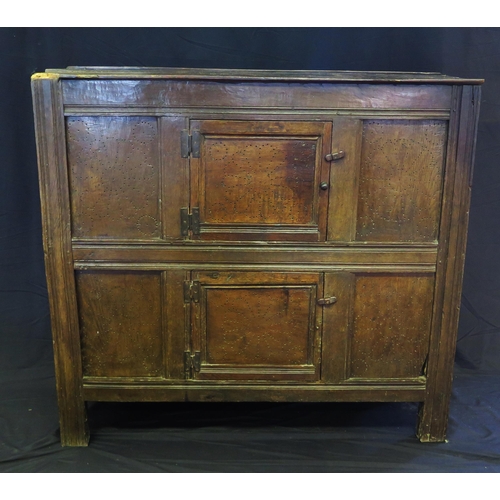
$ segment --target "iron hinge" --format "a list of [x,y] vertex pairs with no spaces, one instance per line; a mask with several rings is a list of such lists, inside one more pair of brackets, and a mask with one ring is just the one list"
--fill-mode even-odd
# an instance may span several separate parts
[[200,149],[201,135],[199,131],[192,131],[191,136],[188,130],[181,130],[181,157],[186,158],[190,156],[194,158],[200,158]]
[[192,233],[196,235],[200,234],[200,219],[199,208],[193,208],[191,215],[188,208],[181,208],[180,212],[181,218],[181,236],[188,236],[190,229]]
[[195,372],[199,372],[201,363],[200,352],[196,350],[193,354],[189,351],[185,351],[184,355],[185,369],[188,374],[192,369]]
[[200,281],[184,281],[184,302],[187,303],[193,302],[198,303],[200,298]]

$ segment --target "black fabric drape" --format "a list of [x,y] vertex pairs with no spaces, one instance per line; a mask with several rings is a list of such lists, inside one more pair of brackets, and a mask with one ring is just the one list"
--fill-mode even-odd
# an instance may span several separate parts
[[[153,471],[325,471],[500,471],[500,228],[499,164],[500,140],[500,28],[18,28],[1,28],[0,33],[1,62],[0,73],[0,471]],[[311,69],[436,71],[455,76],[487,79],[483,87],[464,284],[448,444],[419,445],[413,436],[417,405],[407,404],[148,404],[95,404],[91,409],[92,442],[89,449],[62,449],[59,444],[49,315],[41,239],[40,207],[30,86],[30,77],[33,72],[72,65],[151,66],[283,69]]]

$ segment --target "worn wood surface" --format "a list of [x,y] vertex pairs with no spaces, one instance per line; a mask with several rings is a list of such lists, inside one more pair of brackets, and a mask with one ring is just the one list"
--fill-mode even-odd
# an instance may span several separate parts
[[32,80],[32,86],[39,173],[41,207],[43,222],[43,241],[54,350],[54,355],[60,426],[60,436],[62,445],[71,446],[86,446],[89,438],[85,403],[82,392],[82,367],[73,265],[71,252],[70,211],[65,144],[63,140],[64,128],[60,87],[57,80],[48,75]]
[[86,445],[85,401],[413,401],[423,402],[417,434],[422,441],[443,441],[445,436],[460,297],[480,80],[464,80],[437,74],[330,72],[281,72],[116,68],[71,68],[33,76],[33,87],[46,259],[63,445]]

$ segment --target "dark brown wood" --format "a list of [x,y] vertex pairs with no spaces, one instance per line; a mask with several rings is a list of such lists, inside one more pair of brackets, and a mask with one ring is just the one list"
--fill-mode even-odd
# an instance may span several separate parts
[[320,188],[320,183],[329,181],[327,161],[324,156],[330,151],[331,133],[331,124],[310,122],[255,122],[211,120],[191,123],[191,134],[200,133],[200,156],[191,158],[191,207],[198,207],[200,211],[200,239],[219,240],[235,239],[240,240],[305,240],[316,241],[325,239],[327,210],[327,193]]
[[71,250],[70,217],[70,204],[67,187],[68,183],[64,136],[64,129],[60,89],[56,75],[41,74],[33,76],[32,83],[40,185],[40,193],[43,222],[43,241],[53,339],[60,426],[60,435],[62,446],[87,446],[89,437],[85,404],[82,392],[82,369],[76,297]]
[[443,121],[370,120],[365,122],[363,128],[363,142],[359,186],[356,240],[364,241],[436,241],[439,221],[442,180],[447,133],[447,123]]
[[451,157],[455,160],[448,179],[448,188],[446,204],[450,207],[449,216],[443,221],[443,237],[439,254],[437,279],[439,286],[436,291],[440,317],[435,326],[431,343],[427,373],[428,382],[426,399],[420,410],[417,434],[422,442],[437,442],[444,441],[446,436],[453,370],[453,366],[459,317],[469,214],[472,168],[473,166],[481,91],[480,87],[465,86],[456,93],[456,111],[461,110],[455,116]]
[[65,105],[74,106],[150,106],[170,109],[181,108],[275,108],[282,109],[291,108],[296,110],[307,109],[325,109],[362,108],[440,110],[450,108],[451,87],[446,85],[434,85],[430,86],[408,85],[403,86],[360,84],[354,86],[345,84],[291,83],[274,82],[232,83],[203,81],[141,80],[86,80],[64,80],[62,85]]
[[87,444],[84,401],[415,401],[423,403],[417,434],[421,441],[442,441],[445,437],[463,270],[472,165],[481,81],[418,73],[308,72],[142,68],[72,68],[33,76],[33,86],[45,247],[63,446]]
[[480,85],[485,81],[481,79],[466,79],[441,74],[437,72],[353,71],[325,70],[278,70],[244,69],[183,68],[137,67],[70,66],[65,69],[47,69],[46,72],[56,73],[66,78],[104,79],[115,78],[129,78],[156,79],[205,80],[226,81],[230,80],[241,81],[288,81],[303,82],[307,81],[330,82],[345,82],[358,83],[362,82],[385,83],[421,83],[434,84],[439,83]]
[[353,319],[350,335],[347,378],[368,380],[415,379],[424,375],[424,366],[428,353],[432,308],[434,279],[432,275],[390,274],[392,275],[379,274],[375,275],[356,275],[353,305]]
[[114,271],[77,272],[77,293],[79,308],[83,369],[83,376],[100,377],[164,377],[162,307],[162,278],[160,272]]
[[69,171],[70,175],[72,231],[74,238],[97,240],[121,238],[134,239],[157,239],[161,237],[159,139],[157,118],[148,117],[68,117],[66,121]]
[[308,402],[422,402],[425,396],[425,385],[380,385],[376,387],[372,387],[365,385],[333,385],[329,386],[316,384],[304,385],[255,384],[216,384],[212,383],[175,385],[130,384],[126,385],[110,384],[85,384],[84,389],[84,395],[87,400],[94,401],[135,401],[226,402],[261,401],[272,402],[289,402],[293,401]]
[[335,296],[337,300],[335,304],[323,309],[322,365],[321,370],[321,380],[326,383],[341,383],[347,378],[348,342],[353,320],[353,304],[355,281],[355,274],[346,272],[326,272],[325,277],[325,295]]
[[322,274],[250,272],[215,272],[193,272],[193,279],[200,282],[200,301],[194,305],[192,349],[201,352],[201,370],[193,375],[195,379],[302,380],[317,380],[319,376],[319,361],[321,330],[321,307],[316,304],[323,291]]

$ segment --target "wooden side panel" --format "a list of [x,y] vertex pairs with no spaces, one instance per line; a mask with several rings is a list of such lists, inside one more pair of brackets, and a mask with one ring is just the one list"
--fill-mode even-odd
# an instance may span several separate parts
[[440,215],[441,195],[447,137],[447,123],[439,120],[412,121],[408,120],[366,120],[364,124],[358,202],[357,240],[383,242],[431,242],[437,240]]
[[354,317],[350,350],[349,375],[350,379],[414,379],[422,376],[428,350],[432,311],[434,279],[433,275],[404,275],[389,274],[385,275],[357,275],[354,296]]
[[318,187],[323,180],[328,181],[328,163],[323,159],[329,146],[331,125],[326,123],[215,121],[192,122],[191,129],[201,133],[201,149],[199,158],[191,158],[192,178],[192,206],[200,208],[201,239],[263,239],[312,240],[325,239],[327,208],[327,193]]
[[82,347],[83,375],[90,377],[164,377],[161,272],[113,272],[77,272],[77,294],[78,298]]
[[201,352],[201,369],[195,378],[208,379],[315,380],[318,376],[319,331],[321,319],[321,311],[315,304],[322,287],[321,274],[238,272],[232,273],[222,272],[214,279],[214,273],[194,273],[201,284],[201,294],[200,303],[193,306],[199,310],[198,323],[194,325],[193,347]]
[[157,119],[150,117],[133,117],[94,116],[90,117],[68,117],[66,122],[71,196],[72,230],[74,239],[157,239],[161,237],[160,202],[160,168]]

